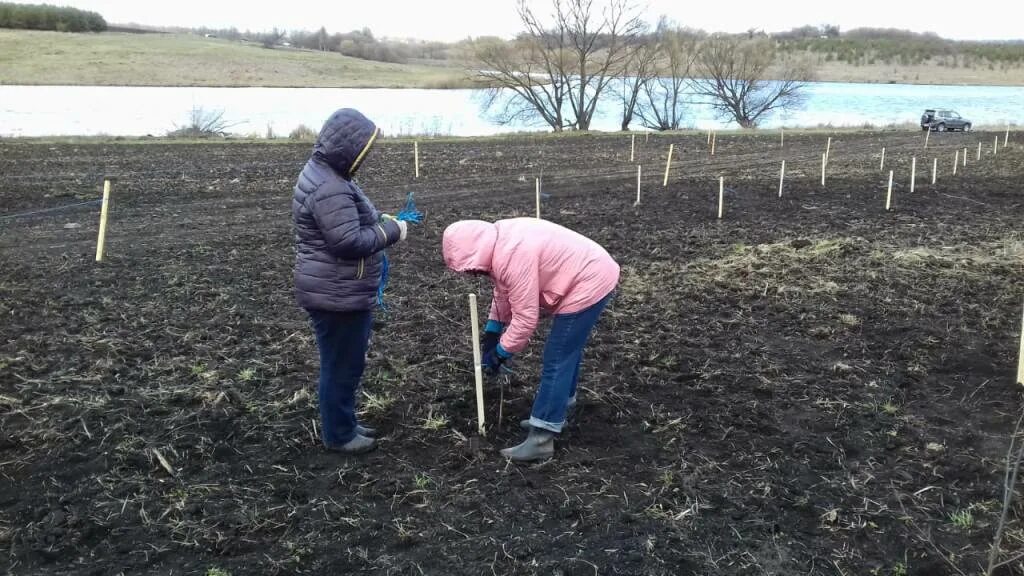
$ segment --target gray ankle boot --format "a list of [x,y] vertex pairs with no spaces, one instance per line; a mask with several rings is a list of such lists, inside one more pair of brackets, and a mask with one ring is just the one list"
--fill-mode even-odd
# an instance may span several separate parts
[[537,428],[532,428],[524,442],[516,446],[501,450],[501,454],[512,461],[523,462],[527,462],[547,459],[553,455],[554,449],[554,439],[555,433],[550,431]]
[[[573,416],[575,412],[577,405],[577,398],[574,394],[569,400],[567,406],[566,417],[566,421],[570,420]],[[528,418],[520,421],[520,427],[524,430],[530,430],[532,426]]]
[[377,429],[369,427],[365,427],[361,425],[357,425],[356,430],[357,434],[363,436],[373,438],[377,436]]
[[326,445],[328,450],[344,454],[353,455],[361,454],[369,452],[373,450],[377,447],[376,441],[372,438],[367,437],[357,433],[355,437],[347,443],[339,445]]

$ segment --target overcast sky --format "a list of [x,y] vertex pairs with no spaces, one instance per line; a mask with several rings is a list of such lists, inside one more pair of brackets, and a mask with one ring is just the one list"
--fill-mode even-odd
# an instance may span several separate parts
[[[286,2],[230,0],[34,0],[28,3],[47,2],[98,11],[111,23],[135,23],[158,26],[215,27],[263,30],[274,28],[314,30],[323,25],[330,33],[369,27],[377,36],[404,37],[448,41],[483,35],[511,36],[520,29],[515,12],[516,0],[292,0]],[[772,32],[804,25],[837,24],[844,30],[859,27],[888,27],[935,32],[944,37],[959,39],[1024,39],[1024,30],[1011,0],[975,0],[969,3],[944,1],[900,0],[871,0],[847,1],[809,0],[789,1],[739,0],[696,3],[683,0],[641,0],[648,20],[653,21],[662,13],[684,26],[712,31],[739,32],[754,28]],[[545,13],[552,0],[531,0],[540,12]]]

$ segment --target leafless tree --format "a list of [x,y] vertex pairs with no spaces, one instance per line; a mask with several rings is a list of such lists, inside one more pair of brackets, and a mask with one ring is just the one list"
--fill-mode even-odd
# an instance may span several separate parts
[[643,34],[636,37],[627,48],[627,54],[620,72],[620,98],[622,106],[622,115],[621,130],[627,131],[636,113],[639,99],[646,85],[655,79],[658,72],[657,65],[660,49],[658,39],[653,35]]
[[813,77],[813,71],[809,64],[794,59],[777,66],[776,52],[771,40],[763,37],[751,40],[733,36],[717,35],[705,41],[697,58],[692,86],[697,95],[706,99],[720,116],[734,120],[743,128],[754,128],[765,115],[775,110],[783,110],[798,106],[802,103],[806,86]]
[[657,45],[660,57],[654,78],[644,84],[641,97],[637,107],[637,115],[646,127],[658,130],[675,130],[679,129],[688,105],[687,87],[692,80],[692,72],[699,53],[699,37],[696,33],[678,28],[663,21],[658,24]]
[[[596,8],[593,0],[552,0],[553,13],[550,24],[539,19],[525,0],[519,0],[518,14],[526,30],[514,41],[505,45],[492,41],[482,41],[475,46],[474,54],[482,70],[478,74],[479,78],[493,87],[486,105],[491,108],[499,107],[499,120],[508,121],[538,117],[557,131],[570,127],[582,130],[589,130],[600,97],[625,61],[631,40],[641,30],[642,24],[638,14],[628,0],[605,0],[602,8]],[[504,98],[510,92],[512,98]]]

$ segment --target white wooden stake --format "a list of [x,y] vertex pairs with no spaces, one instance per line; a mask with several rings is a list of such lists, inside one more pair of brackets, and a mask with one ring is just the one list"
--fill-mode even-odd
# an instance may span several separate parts
[[718,215],[718,219],[721,219],[723,217],[724,203],[724,177],[720,177],[719,188]]
[[931,131],[930,129],[926,131],[926,136],[924,146],[925,149],[927,149],[929,139]]
[[631,143],[630,162],[634,162],[635,156],[635,134],[631,136]]
[[479,325],[479,320],[476,294],[469,294],[469,302],[472,330],[472,343],[474,362],[474,372],[476,391],[477,410],[478,422],[478,431],[481,436],[486,435],[485,426],[482,362],[480,346]]
[[916,157],[912,157],[912,170],[911,177],[909,193],[913,193],[915,191],[916,177]]
[[955,153],[955,157],[954,161],[952,174],[955,176],[957,173],[957,169],[960,162],[960,158],[959,157],[960,152],[958,149]]
[[781,165],[780,174],[778,194],[778,197],[781,198],[783,193],[785,170],[786,161],[784,159]]
[[967,162],[967,157],[968,151],[967,147],[964,147],[963,151],[962,160],[962,166],[966,168]]
[[715,152],[716,140],[716,132],[712,132],[711,139],[711,156],[714,156]]
[[667,187],[670,170],[674,148],[674,144],[670,144],[665,170],[663,182],[663,187]]
[[936,184],[937,174],[937,158],[933,158],[933,163],[931,179],[931,183],[933,186]]
[[830,158],[830,150],[832,137],[828,137],[826,150],[825,153],[825,160],[826,166]]
[[822,153],[821,174],[821,185],[825,187],[826,181],[826,177],[825,173],[827,161],[827,153]]
[[536,207],[536,218],[541,220],[541,182],[539,177],[535,179],[535,185]]
[[885,209],[888,211],[891,209],[892,187],[893,181],[893,171],[890,171],[889,175],[887,192]]
[[1017,383],[1024,385],[1024,317],[1022,317],[1022,324],[1020,344],[1019,357],[1017,375]]
[[784,128],[780,128],[780,148],[784,148]]
[[978,143],[977,156],[977,160],[979,161],[981,160],[982,152],[982,143],[980,142]]
[[641,165],[637,164],[637,196],[636,201],[634,205],[639,205],[641,201]]
[[885,157],[886,151],[885,147],[882,147],[880,166],[880,171],[884,170],[885,161]]
[[108,219],[110,192],[110,180],[105,180],[103,186],[103,194],[96,253],[96,261],[100,263],[103,259],[105,244],[105,238]]
[[1004,137],[1004,141],[1003,145],[1005,149],[1008,145],[1009,128],[1009,124],[1007,124],[1005,133]]
[[998,151],[998,138],[997,135],[994,139],[993,151],[993,155],[996,155]]
[[418,141],[414,141],[414,154],[415,174],[415,178],[419,178],[419,162],[418,145]]

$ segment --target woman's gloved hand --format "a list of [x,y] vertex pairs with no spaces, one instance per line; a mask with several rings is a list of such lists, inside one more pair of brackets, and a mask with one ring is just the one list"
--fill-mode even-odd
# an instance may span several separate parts
[[484,371],[493,376],[502,373],[510,373],[511,371],[506,365],[508,361],[512,358],[513,354],[505,350],[499,342],[495,348],[487,352],[483,358],[483,365]]
[[494,350],[497,346],[504,329],[504,324],[495,320],[488,320],[487,324],[486,324],[482,341],[482,353],[486,355],[490,351]]

